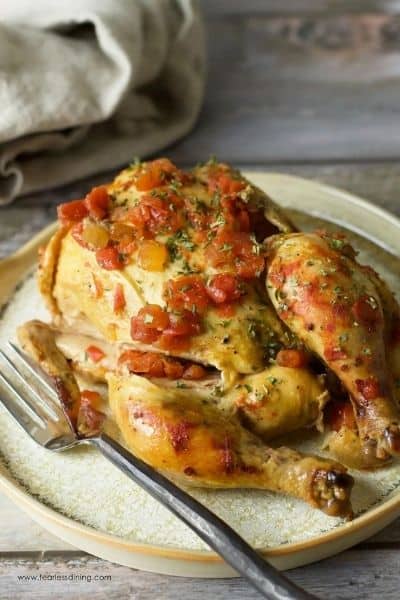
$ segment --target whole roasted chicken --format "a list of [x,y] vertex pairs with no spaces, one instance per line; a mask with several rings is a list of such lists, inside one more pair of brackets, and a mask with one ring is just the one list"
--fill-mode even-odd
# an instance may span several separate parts
[[[58,206],[59,227],[40,256],[39,288],[53,316],[51,325],[32,320],[19,328],[21,346],[54,378],[64,410],[83,435],[95,435],[111,417],[128,449],[172,478],[194,486],[222,488],[249,487],[291,494],[332,515],[351,517],[350,493],[353,481],[346,467],[367,468],[380,466],[400,451],[400,420],[397,395],[400,372],[400,312],[394,297],[374,271],[357,263],[354,250],[340,234],[297,232],[282,210],[266,195],[229,166],[212,161],[184,173],[166,158],[132,165],[108,185],[94,188],[86,197]],[[288,446],[291,432],[315,429],[324,434],[324,457],[304,455]]]

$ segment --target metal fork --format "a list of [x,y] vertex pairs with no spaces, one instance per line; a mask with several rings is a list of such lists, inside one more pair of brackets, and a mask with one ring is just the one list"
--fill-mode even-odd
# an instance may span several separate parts
[[61,407],[50,379],[39,366],[28,357],[13,343],[9,342],[11,356],[0,350],[0,355],[3,365],[0,369],[0,401],[8,411],[31,438],[45,448],[54,451],[64,451],[80,444],[92,444],[112,463],[182,520],[229,564],[258,590],[263,597],[275,600],[300,599],[305,600],[315,598],[294,584],[266,561],[226,523],[187,493],[146,463],[133,455],[104,432],[95,437],[82,438],[73,430]]

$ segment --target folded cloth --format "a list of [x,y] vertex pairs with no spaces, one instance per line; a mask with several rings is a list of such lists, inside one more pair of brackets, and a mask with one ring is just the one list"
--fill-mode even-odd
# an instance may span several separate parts
[[14,0],[0,4],[0,204],[9,202],[18,195],[50,187],[121,165],[136,156],[144,156],[158,151],[187,133],[193,125],[200,109],[204,88],[204,53],[203,30],[196,0],[69,0],[65,3],[54,0]]

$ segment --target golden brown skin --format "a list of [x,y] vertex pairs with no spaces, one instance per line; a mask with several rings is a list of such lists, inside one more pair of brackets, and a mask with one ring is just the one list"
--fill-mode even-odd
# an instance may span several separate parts
[[99,426],[104,424],[105,415],[93,409],[81,409],[81,392],[70,363],[56,345],[57,332],[51,326],[38,320],[34,320],[26,323],[18,328],[17,333],[21,347],[25,353],[35,360],[52,381],[59,397],[61,406],[72,428],[78,435],[91,436],[99,432]]
[[323,377],[319,378],[305,368],[289,368],[276,365],[271,365],[264,370],[256,374],[243,377],[221,400],[222,406],[231,406],[246,427],[267,441],[299,429],[315,426],[322,430],[322,411],[329,398],[329,394],[326,389]]
[[33,320],[19,327],[17,331],[19,342],[24,352],[34,359],[53,381],[66,414],[73,428],[76,430],[80,404],[80,391],[74,375],[67,360],[57,347],[55,343],[55,331],[48,325],[37,320]]
[[[287,448],[271,449],[243,426],[232,402],[218,403],[204,390],[192,389],[190,395],[185,390],[167,388],[135,375],[124,376],[109,372],[106,376],[109,386],[109,401],[117,424],[129,449],[144,460],[175,478],[196,486],[219,488],[249,487],[289,493],[334,516],[351,517],[350,493],[353,481],[346,473],[346,468],[334,461],[303,455]],[[80,392],[71,366],[55,343],[58,334],[52,327],[39,321],[30,321],[18,329],[19,340],[24,351],[34,358],[55,383],[63,406],[74,428],[82,435],[93,435],[97,431],[89,431],[80,412]],[[273,367],[262,376],[281,377],[287,368]]]
[[226,415],[211,402],[193,393],[189,395],[182,390],[166,390],[138,376],[119,376],[110,373],[107,377],[109,385],[109,396],[112,409],[128,448],[136,455],[166,473],[187,483],[203,487],[228,488],[246,487],[271,490],[290,494],[303,500],[333,516],[351,516],[350,493],[353,481],[346,472],[346,468],[334,461],[312,456],[306,456],[288,448],[272,449],[241,426],[240,421],[231,415]]
[[[280,231],[284,236],[295,229],[283,211],[267,196],[227,166],[209,163],[185,176],[165,174],[150,190],[146,165],[133,166],[123,171],[106,189],[106,212],[101,216],[102,207],[90,199],[90,212],[78,222],[68,223],[68,205],[60,213],[62,227],[50,242],[42,258],[38,284],[53,315],[53,325],[59,331],[42,337],[41,352],[55,356],[59,353],[68,360],[56,368],[65,378],[72,372],[91,377],[92,381],[109,380],[110,402],[127,447],[154,466],[193,485],[216,487],[253,487],[288,493],[303,499],[330,514],[348,516],[351,512],[349,499],[352,482],[343,466],[334,461],[305,456],[287,448],[271,449],[265,441],[306,426],[321,429],[323,408],[328,398],[325,380],[305,364],[274,363],[279,348],[300,352],[301,344],[280,319],[264,288],[264,239]],[[240,278],[240,298],[230,297],[226,306],[218,306],[214,296],[204,310],[196,306],[196,296],[185,310],[200,315],[201,327],[185,346],[162,345],[160,339],[146,339],[131,332],[140,310],[152,305],[168,311],[168,320],[183,308],[173,306],[173,297],[165,294],[166,285],[188,273],[195,273],[207,287],[215,275],[232,274]],[[122,348],[170,354],[215,369],[210,382],[151,380],[130,374],[119,367],[118,356]],[[105,357],[95,360],[84,350],[61,343],[59,334],[86,337],[82,344],[98,346],[105,351]],[[169,220],[178,217],[178,228],[148,224],[141,234],[139,222],[147,212],[157,215],[167,211]],[[154,255],[142,254],[148,237],[167,253],[167,258],[154,267]],[[101,256],[103,250],[117,252],[120,263],[113,266]],[[115,302],[118,290],[123,293],[124,304],[116,309]],[[30,353],[47,368],[47,361],[39,357],[34,347]],[[221,311],[233,301],[233,313]],[[219,184],[215,179],[215,170],[221,170]],[[200,218],[207,218],[205,226],[196,224]],[[124,236],[130,240],[128,251]],[[37,330],[30,325],[30,335]]]
[[394,400],[390,372],[386,356],[385,317],[379,291],[369,275],[355,260],[353,251],[342,239],[315,233],[297,233],[271,238],[268,264],[267,287],[270,298],[282,320],[305,344],[309,349],[317,354],[340,379],[350,394],[364,451],[380,459],[400,453],[400,417],[398,408]]

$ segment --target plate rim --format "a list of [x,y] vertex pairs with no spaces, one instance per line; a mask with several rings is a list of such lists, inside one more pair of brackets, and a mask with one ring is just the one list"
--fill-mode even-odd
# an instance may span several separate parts
[[[12,500],[32,516],[32,512],[37,513],[42,517],[55,523],[63,529],[68,529],[91,538],[95,541],[137,554],[204,563],[224,563],[223,559],[213,551],[178,548],[137,541],[125,540],[118,536],[95,529],[61,513],[30,494],[14,477],[4,464],[0,467],[0,489]],[[291,556],[306,550],[321,548],[330,543],[341,538],[348,539],[351,535],[380,521],[384,522],[389,517],[396,518],[400,513],[400,492],[357,517],[352,521],[341,524],[333,529],[306,540],[286,544],[276,547],[262,547],[257,550],[267,558]],[[13,267],[12,285],[0,297],[0,305],[4,306],[11,298],[22,278],[34,264],[35,259],[34,255],[38,248],[48,240],[57,227],[57,222],[53,222],[36,234],[13,254],[0,260],[0,276]],[[250,179],[261,176],[290,180],[291,184],[309,185],[333,196],[339,196],[354,205],[373,214],[378,218],[390,222],[400,230],[400,219],[389,211],[345,190],[291,174],[260,170],[243,170],[243,174]]]

